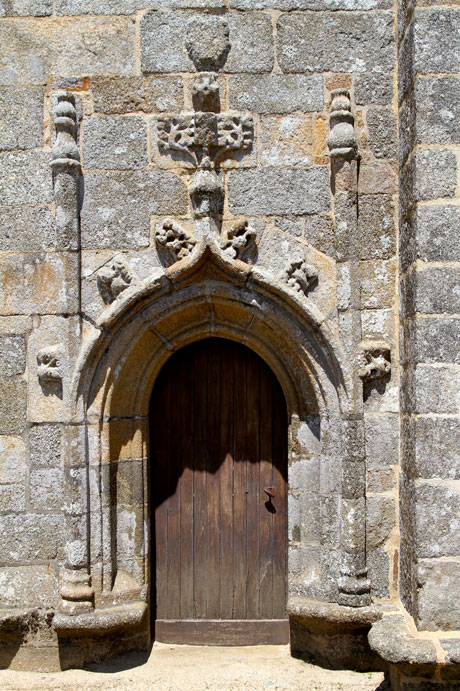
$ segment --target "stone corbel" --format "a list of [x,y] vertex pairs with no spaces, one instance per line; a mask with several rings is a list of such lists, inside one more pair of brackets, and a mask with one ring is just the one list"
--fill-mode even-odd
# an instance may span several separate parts
[[111,304],[125,290],[131,285],[137,282],[137,278],[123,257],[117,255],[106,265],[101,268],[97,274],[97,285],[102,298],[105,304]]
[[358,375],[365,381],[371,381],[383,378],[391,374],[391,352],[390,348],[386,343],[378,341],[366,341],[361,344],[362,362],[362,367]]

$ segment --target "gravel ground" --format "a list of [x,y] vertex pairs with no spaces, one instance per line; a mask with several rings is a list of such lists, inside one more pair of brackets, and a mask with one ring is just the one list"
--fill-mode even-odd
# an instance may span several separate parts
[[40,674],[9,671],[0,671],[0,688],[4,691],[38,691],[55,690],[62,691],[93,690],[142,691],[147,690],[170,691],[201,691],[206,689],[220,691],[260,690],[295,691],[301,690],[316,691],[376,691],[384,678],[380,673],[360,673],[349,671],[329,671],[290,657],[288,646],[222,647],[177,646],[155,643],[148,657],[139,653],[132,653],[101,665],[92,665],[86,670],[70,670],[58,673]]

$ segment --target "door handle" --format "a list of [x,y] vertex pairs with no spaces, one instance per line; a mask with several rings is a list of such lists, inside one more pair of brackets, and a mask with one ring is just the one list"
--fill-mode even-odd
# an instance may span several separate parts
[[275,490],[273,486],[267,486],[269,487],[264,487],[263,490],[266,493],[270,501],[270,499],[275,497]]

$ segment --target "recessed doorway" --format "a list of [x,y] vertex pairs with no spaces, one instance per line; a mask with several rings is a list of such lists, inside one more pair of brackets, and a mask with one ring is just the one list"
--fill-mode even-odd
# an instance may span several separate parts
[[288,642],[289,630],[286,612],[287,575],[287,412],[283,392],[273,372],[259,356],[247,347],[229,340],[209,338],[183,348],[169,359],[158,376],[151,399],[151,443],[150,474],[152,531],[152,613],[155,639],[163,642],[220,645],[280,644]]

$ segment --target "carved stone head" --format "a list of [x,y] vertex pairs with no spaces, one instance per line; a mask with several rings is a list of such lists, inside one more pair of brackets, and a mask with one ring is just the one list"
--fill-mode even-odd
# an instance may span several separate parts
[[63,376],[62,365],[62,347],[58,344],[54,344],[56,345],[48,346],[38,351],[37,356],[37,371],[38,377],[41,383],[54,383],[62,381]]

